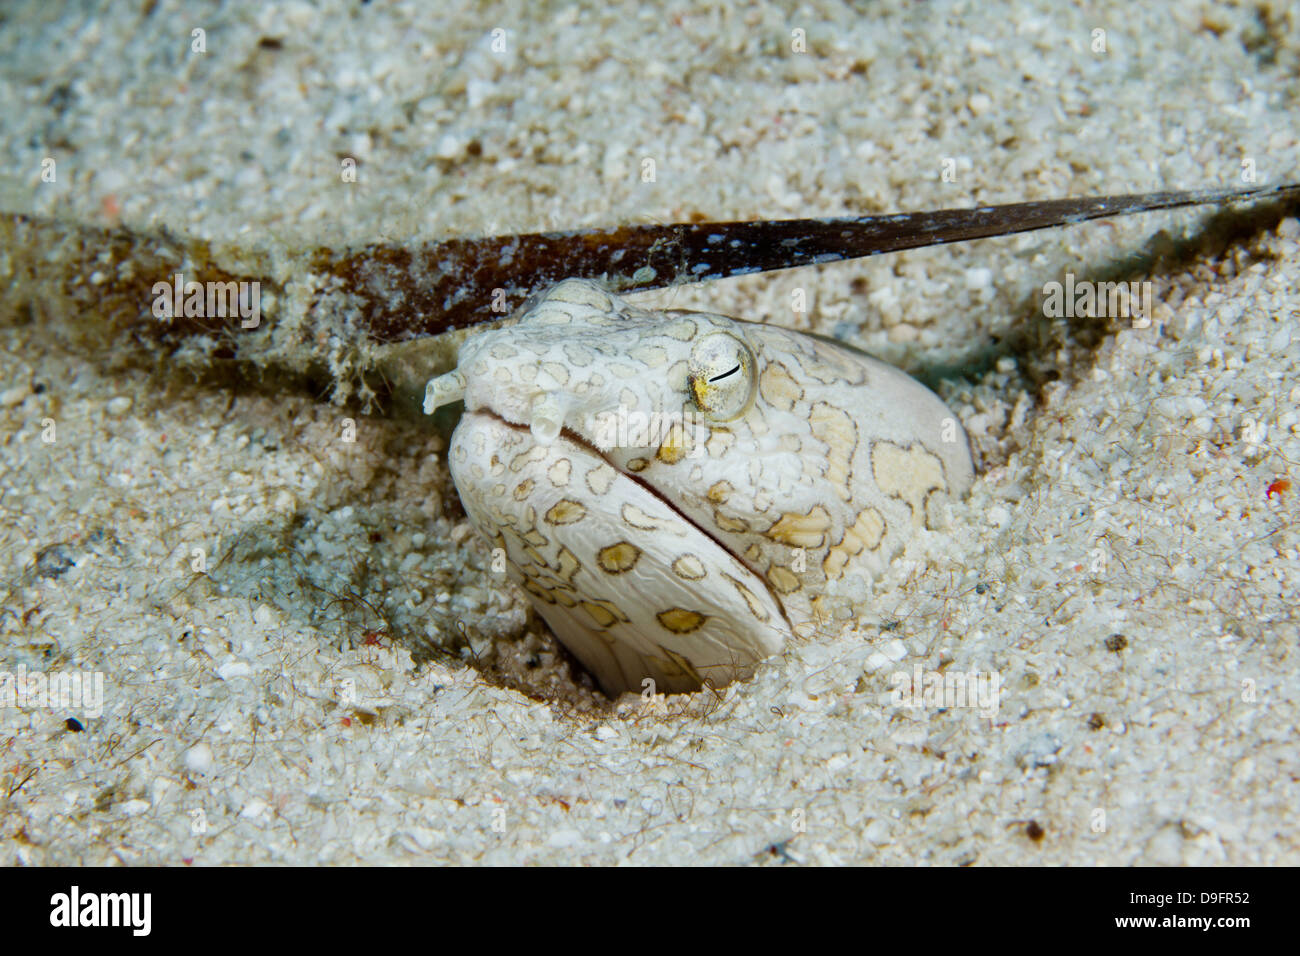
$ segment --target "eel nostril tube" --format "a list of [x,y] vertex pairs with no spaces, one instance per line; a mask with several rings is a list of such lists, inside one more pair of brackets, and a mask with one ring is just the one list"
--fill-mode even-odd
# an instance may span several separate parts
[[426,387],[423,409],[425,414],[433,414],[438,408],[464,399],[466,390],[466,381],[460,370],[454,370],[429,381]]
[[561,401],[560,393],[546,392],[536,396],[532,401],[530,430],[533,436],[540,444],[547,445],[551,444],[563,429],[565,413],[565,403]]

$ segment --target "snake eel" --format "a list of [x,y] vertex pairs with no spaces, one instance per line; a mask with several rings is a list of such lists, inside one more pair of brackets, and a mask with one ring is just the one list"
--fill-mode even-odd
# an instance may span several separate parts
[[946,500],[966,494],[974,477],[967,437],[952,412],[926,387],[890,366],[825,338],[710,313],[643,310],[583,279],[563,281],[529,304],[514,325],[474,335],[460,346],[457,369],[428,382],[424,411],[463,399],[465,408],[448,450],[449,469],[471,522],[492,547],[504,551],[508,570],[556,635],[612,697],[625,691],[685,692],[744,678],[795,636],[810,633],[829,583],[852,573],[878,574],[919,526],[936,527]]

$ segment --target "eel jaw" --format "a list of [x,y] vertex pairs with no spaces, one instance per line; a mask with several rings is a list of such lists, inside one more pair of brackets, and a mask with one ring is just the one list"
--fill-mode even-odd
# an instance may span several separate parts
[[[531,401],[528,425],[535,440],[542,445],[551,445],[564,429],[566,415],[573,403],[570,396],[560,390],[538,391]],[[466,399],[468,383],[463,373],[457,369],[430,380],[426,386],[423,408],[424,414],[432,414],[442,407]]]

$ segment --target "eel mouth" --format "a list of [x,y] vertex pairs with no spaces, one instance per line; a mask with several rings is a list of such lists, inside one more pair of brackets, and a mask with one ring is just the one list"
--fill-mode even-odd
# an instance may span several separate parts
[[[692,518],[651,483],[641,476],[622,469],[594,444],[567,426],[563,426],[557,431],[556,439],[562,439],[584,450],[593,457],[608,464],[616,473],[638,485],[666,507],[683,522],[715,545],[720,550],[734,559],[770,595],[791,634],[796,632],[782,597],[755,566],[740,553]],[[466,409],[466,414],[478,414],[488,416],[506,427],[519,432],[528,432],[537,437],[533,424],[512,421],[490,408],[481,407],[472,410]]]

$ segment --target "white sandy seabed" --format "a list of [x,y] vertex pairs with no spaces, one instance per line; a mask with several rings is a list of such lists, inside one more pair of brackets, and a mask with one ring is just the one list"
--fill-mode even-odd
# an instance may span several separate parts
[[[233,391],[112,364],[62,346],[49,327],[4,316],[0,354],[0,670],[102,674],[103,710],[0,707],[0,861],[7,863],[697,862],[918,863],[1297,863],[1297,594],[1300,437],[1300,223],[1280,216],[1238,243],[1142,273],[1153,235],[1201,235],[1209,212],[1154,215],[640,297],[836,333],[912,370],[960,367],[992,353],[987,371],[939,384],[971,433],[982,468],[970,500],[953,508],[951,530],[916,539],[841,633],[791,649],[724,694],[671,699],[662,713],[610,706],[572,673],[517,592],[493,579],[444,472],[441,437],[422,426],[357,415],[298,394]],[[1245,159],[1267,183],[1298,174],[1296,7],[1138,9],[1123,5],[875,3],[865,13],[814,2],[797,14],[686,3],[655,10],[513,4],[438,13],[400,5],[225,5],[218,14],[162,0],[69,18],[43,4],[9,5],[0,21],[0,148],[31,209],[78,219],[244,241],[296,231],[328,242],[569,228],[600,223],[863,213],[1239,182]],[[1155,321],[1087,337],[1063,323],[1044,352],[1005,345],[1035,312],[1035,290],[1067,273],[1102,276],[1118,263],[1155,287]],[[926,672],[998,674],[999,708],[896,706],[892,674]],[[359,182],[339,185],[339,156],[358,158]],[[808,292],[809,314],[790,315],[793,287]],[[58,181],[39,182],[44,157],[58,159]],[[339,440],[347,416],[357,418],[357,441]],[[638,175],[645,156],[657,158],[654,183]],[[1039,389],[1027,368],[1059,373]]]

